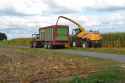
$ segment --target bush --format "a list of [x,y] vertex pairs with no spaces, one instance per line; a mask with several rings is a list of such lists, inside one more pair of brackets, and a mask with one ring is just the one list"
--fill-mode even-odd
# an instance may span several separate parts
[[81,79],[81,78],[77,76],[72,80],[71,79],[70,83],[125,83],[125,79],[124,81],[125,77],[125,74],[124,76],[125,72],[119,68],[115,67],[111,68],[104,69],[103,71],[100,71],[94,74],[89,76],[85,79]]
[[119,33],[121,32],[117,33],[111,33],[103,34],[103,41],[102,42],[104,47],[125,47],[125,42],[124,44],[125,38],[125,33]]

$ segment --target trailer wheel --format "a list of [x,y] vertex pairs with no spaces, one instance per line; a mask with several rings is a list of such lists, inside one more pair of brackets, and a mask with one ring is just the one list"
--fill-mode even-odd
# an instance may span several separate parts
[[54,48],[53,47],[50,43],[48,46],[48,49]]
[[46,48],[47,50],[48,46],[47,44],[46,44],[44,44],[44,48]]

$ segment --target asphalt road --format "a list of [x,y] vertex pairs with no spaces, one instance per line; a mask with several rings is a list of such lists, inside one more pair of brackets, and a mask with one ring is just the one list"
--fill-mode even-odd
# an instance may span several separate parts
[[[55,49],[51,51],[58,52],[59,52],[70,55],[77,55],[91,57],[103,59],[116,61],[120,62],[124,62],[125,64],[125,55],[112,54],[106,53],[101,53],[95,52],[83,51],[73,50],[65,49],[67,50],[59,49],[60,50]],[[19,46],[17,47],[14,48],[29,48],[31,47],[23,46]],[[1,48],[3,48],[2,46]],[[6,48],[6,47],[5,46],[5,48]]]
[[55,50],[53,51],[60,52],[71,55],[76,55],[85,56],[98,58],[103,59],[111,60],[121,62],[125,62],[125,55],[121,55],[113,54],[104,53],[90,52],[85,51],[71,50]]

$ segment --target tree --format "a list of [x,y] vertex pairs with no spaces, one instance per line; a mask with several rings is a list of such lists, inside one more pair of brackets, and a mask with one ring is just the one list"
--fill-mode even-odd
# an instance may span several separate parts
[[0,40],[7,40],[7,35],[5,33],[1,33],[0,31]]

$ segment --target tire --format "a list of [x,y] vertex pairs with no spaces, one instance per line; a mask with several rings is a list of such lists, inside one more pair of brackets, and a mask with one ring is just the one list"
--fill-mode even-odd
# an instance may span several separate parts
[[35,42],[32,43],[32,48],[36,48],[37,47],[37,43]]
[[75,47],[76,47],[76,42],[72,42],[72,46]]
[[44,44],[44,48],[46,48],[47,50],[48,46],[47,44],[46,44]]
[[88,40],[85,44],[86,49],[87,48],[91,48],[91,42],[88,42]]
[[85,42],[85,48],[88,48],[88,44],[89,43]]
[[48,47],[48,49],[52,49],[53,48],[51,44],[49,44]]

